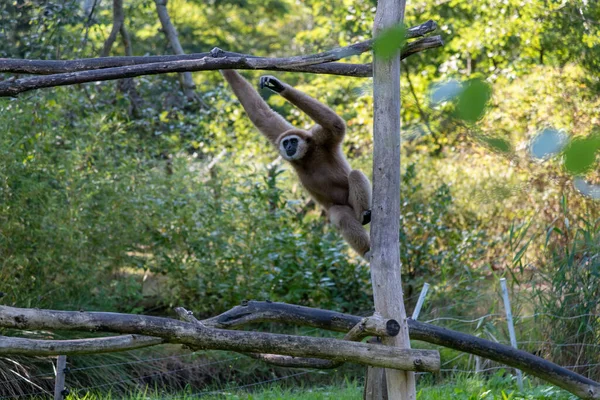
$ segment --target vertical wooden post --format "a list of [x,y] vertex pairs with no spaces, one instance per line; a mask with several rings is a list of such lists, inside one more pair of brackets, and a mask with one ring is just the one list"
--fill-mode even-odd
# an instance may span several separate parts
[[[383,317],[396,319],[401,324],[401,332],[395,337],[383,339],[383,345],[410,348],[410,344],[401,283],[401,271],[399,245],[400,194],[400,54],[388,60],[377,57],[373,60],[374,136],[373,177],[373,199],[371,233],[371,271],[375,308]],[[412,400],[416,399],[415,377],[413,372],[386,369],[387,392],[390,399]],[[374,29],[374,37],[383,30],[402,22],[404,17],[405,0],[378,0]],[[369,374],[370,379],[383,374]]]
[[[516,334],[514,328],[513,318],[510,303],[508,291],[505,278],[501,278],[500,281],[507,320],[511,345],[513,347],[516,349],[518,348],[516,338]],[[520,391],[523,391],[523,382],[522,373],[520,369],[516,369],[517,379],[518,386]]]
[[423,287],[412,315],[411,319],[416,320],[418,319],[421,309],[423,305],[430,285],[428,283],[424,283]]
[[56,374],[54,396],[54,400],[63,400],[64,396],[63,395],[63,391],[65,388],[65,378],[66,360],[66,356],[62,355],[58,356],[56,368]]

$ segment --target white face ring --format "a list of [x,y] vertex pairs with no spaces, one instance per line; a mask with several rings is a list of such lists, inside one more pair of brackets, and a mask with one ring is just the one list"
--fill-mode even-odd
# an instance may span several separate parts
[[[290,135],[282,139],[279,145],[279,151],[283,158],[290,161],[300,159],[304,154],[305,143],[303,139],[296,135]],[[295,153],[291,156],[287,154],[286,149],[284,145],[284,142],[293,139],[297,139],[297,144]]]

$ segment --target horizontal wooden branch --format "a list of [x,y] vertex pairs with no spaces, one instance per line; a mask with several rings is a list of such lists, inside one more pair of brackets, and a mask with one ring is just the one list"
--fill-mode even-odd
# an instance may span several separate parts
[[156,337],[137,335],[126,335],[106,337],[69,340],[44,340],[14,337],[0,336],[0,355],[17,354],[35,356],[70,355],[117,352],[152,346],[165,343],[164,339]]
[[[106,57],[71,60],[33,60],[0,58],[0,72],[33,74],[40,75],[63,73],[110,68],[155,63],[161,63],[174,61],[197,60],[211,56],[211,52],[203,52],[184,55],[123,57]],[[437,26],[434,21],[430,20],[424,23],[411,28],[407,32],[407,38],[418,38],[436,30]],[[332,53],[337,55],[355,52],[361,49],[361,53],[370,49],[373,41],[365,41],[353,45],[318,54]],[[240,53],[224,52],[223,56],[228,57],[263,58]],[[318,55],[306,56],[307,57],[314,57]],[[286,67],[293,67],[291,64]]]
[[[536,356],[511,347],[462,333],[409,319],[408,323],[411,338],[473,354],[517,368],[566,390],[584,399],[600,399],[600,384],[581,375]],[[78,313],[43,311],[43,318],[40,314],[33,318],[36,310],[21,309],[0,306],[0,327],[27,329],[49,329],[96,330],[129,333],[144,333],[152,336],[156,329],[155,325],[166,322],[173,323],[168,329],[180,332],[189,332],[191,327],[185,323],[163,318],[135,316],[107,313]],[[362,317],[337,312],[281,303],[249,301],[218,316],[200,321],[205,328],[234,329],[248,324],[262,322],[274,322],[305,326],[340,332],[348,332],[363,321]],[[271,357],[270,353],[277,349],[269,345],[270,336],[258,333],[261,344],[248,350],[247,345],[242,346],[244,350],[228,349],[236,351],[260,353],[272,362],[289,366],[290,356]],[[322,368],[332,365],[329,360],[341,360],[335,357],[324,357],[322,352],[318,354],[310,353],[317,358],[324,358]],[[184,335],[184,339],[175,342],[185,343],[194,347],[195,342]],[[146,331],[136,331],[137,325],[149,323]],[[291,355],[297,358],[311,354],[299,351]],[[60,354],[67,349],[56,347],[56,351],[46,354]],[[117,326],[134,322],[128,329],[121,329]],[[93,353],[99,350],[91,347],[86,349],[85,353]],[[209,348],[225,348],[224,342],[218,342],[218,347]],[[64,341],[47,341],[57,346]],[[247,334],[251,337],[256,334],[249,332],[230,332]],[[319,367],[311,361],[310,367]],[[285,335],[272,335],[278,337],[290,337]],[[81,314],[82,320],[74,316]],[[343,361],[354,361],[349,358]],[[166,336],[164,342],[169,340]]]
[[307,337],[257,332],[234,331],[205,327],[198,324],[165,318],[128,314],[93,312],[74,312],[19,308],[0,306],[0,327],[20,329],[38,329],[113,332],[125,334],[138,334],[162,338],[167,342],[184,344],[197,349],[225,350],[248,353],[273,353],[292,356],[321,358],[336,361],[350,362],[381,367],[415,371],[438,371],[440,366],[438,351],[393,349],[365,343],[350,342],[336,339]]
[[340,361],[326,360],[317,358],[299,357],[262,353],[247,353],[246,355],[252,358],[272,365],[289,368],[303,368],[326,369],[330,369],[337,368],[344,363]]
[[[152,75],[176,72],[217,70],[222,69],[259,70],[305,72],[365,77],[372,76],[372,69],[370,64],[356,64],[332,63],[328,60],[334,60],[351,55],[351,51],[344,48],[336,52],[325,52],[318,55],[286,58],[270,58],[241,56],[235,57],[206,57],[195,59],[152,63],[67,73],[11,79],[0,82],[0,97],[15,96],[21,93],[37,89],[135,77],[145,75]],[[439,36],[432,36],[408,44],[401,54],[402,58],[430,48],[442,46],[443,42]],[[366,44],[371,42],[364,42],[352,48],[353,53],[361,49],[368,50]],[[219,54],[228,54],[226,51]]]
[[[400,325],[396,320],[383,318],[380,314],[376,314],[373,316],[364,318],[344,335],[344,340],[351,341],[360,341],[366,337],[371,335],[382,336],[396,336],[400,330]],[[303,368],[330,369],[339,367],[344,362],[313,358],[285,356],[272,354],[246,354],[251,357],[273,365],[286,367]]]
[[[410,338],[450,348],[496,361],[521,370],[564,389],[584,399],[600,399],[600,383],[594,381],[544,359],[512,347],[433,325],[408,319]],[[251,301],[234,308],[218,316],[203,320],[204,325],[230,329],[234,329],[250,323],[265,322],[282,322],[303,326],[307,326],[341,332],[347,332],[360,322],[361,318],[356,316],[330,311],[282,303]]]

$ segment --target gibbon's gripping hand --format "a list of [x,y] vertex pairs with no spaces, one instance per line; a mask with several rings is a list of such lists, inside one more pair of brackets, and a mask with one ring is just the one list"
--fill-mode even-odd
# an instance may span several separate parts
[[371,221],[371,210],[367,210],[363,212],[362,219],[362,225],[366,225],[370,223]]
[[267,88],[277,93],[281,93],[285,88],[283,84],[276,78],[274,76],[266,75],[260,77],[259,84],[260,89]]

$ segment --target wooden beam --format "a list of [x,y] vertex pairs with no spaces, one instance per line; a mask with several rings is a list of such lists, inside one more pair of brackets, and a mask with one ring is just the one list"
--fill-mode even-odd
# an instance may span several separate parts
[[[373,194],[370,261],[375,310],[385,318],[393,318],[400,323],[400,332],[397,336],[381,338],[383,345],[404,349],[410,349],[410,342],[402,289],[400,255],[399,251],[400,191],[400,53],[396,56],[386,59],[375,55],[373,63],[374,140],[373,167]],[[406,0],[378,0],[374,26],[375,37],[383,31],[403,22]],[[387,394],[390,399],[399,400],[416,400],[415,378],[413,372],[386,370]],[[383,386],[383,382],[372,383],[376,376],[383,377],[372,370],[368,376],[369,384]],[[366,393],[367,400],[377,400],[376,390]]]
[[[532,354],[503,344],[433,325],[409,319],[408,322],[411,339],[434,344],[483,357],[521,370],[566,390],[584,399],[600,399],[600,383]],[[362,317],[331,311],[277,302],[255,301],[248,301],[217,316],[200,321],[205,327],[224,329],[236,329],[248,324],[263,322],[270,322],[301,326],[306,326],[338,332],[348,332],[363,321]],[[26,315],[15,312],[22,309],[9,308],[5,309],[0,308],[0,327],[9,325],[23,329],[35,329],[26,319]],[[77,354],[92,354],[102,349],[90,346]],[[62,341],[69,345],[70,340],[64,341],[55,340],[48,344],[62,346]],[[103,315],[109,319],[122,314],[104,313],[94,313]],[[156,344],[165,343],[163,339],[151,338],[147,341],[156,340]],[[57,352],[67,351],[65,347],[60,347]],[[13,322],[2,322],[9,317]],[[0,336],[0,343],[6,339]],[[79,312],[69,312],[74,315]],[[44,325],[42,329],[50,328]],[[364,326],[368,329],[368,323]],[[40,329],[38,324],[36,329]]]
[[420,371],[438,371],[440,366],[438,351],[424,350],[391,349],[381,346],[328,338],[322,338],[244,331],[233,331],[214,328],[199,324],[158,317],[115,313],[89,312],[76,312],[19,308],[0,306],[0,327],[23,329],[39,329],[113,332],[125,334],[138,334],[165,339],[166,342],[184,344],[196,349],[226,350],[247,353],[269,353],[301,357],[313,357],[336,361],[353,362],[360,364]]
[[[226,69],[303,72],[360,77],[368,77],[372,75],[372,64],[354,64],[333,62],[329,60],[337,60],[370,50],[371,43],[361,42],[354,47],[338,49],[314,55],[283,58],[267,58],[227,52],[217,49],[209,55],[204,55],[200,58],[196,55],[166,56],[157,56],[164,59],[176,61],[144,62],[139,58],[146,59],[154,57],[119,57],[120,62],[128,64],[124,66],[82,70],[49,75],[28,77],[15,79],[14,77],[0,82],[0,97],[15,96],[21,93],[37,89],[135,77],[145,75],[155,75],[175,72],[202,71]],[[80,64],[59,64],[49,65],[55,61],[0,59],[0,70],[21,70],[40,71],[63,68],[81,64],[82,60],[72,60]],[[427,49],[443,46],[443,42],[439,36],[435,36],[420,39],[407,45],[402,54],[402,59]],[[95,66],[108,65],[115,62],[98,58],[99,62],[86,61],[86,65]],[[72,61],[61,61],[57,63],[69,63]]]

